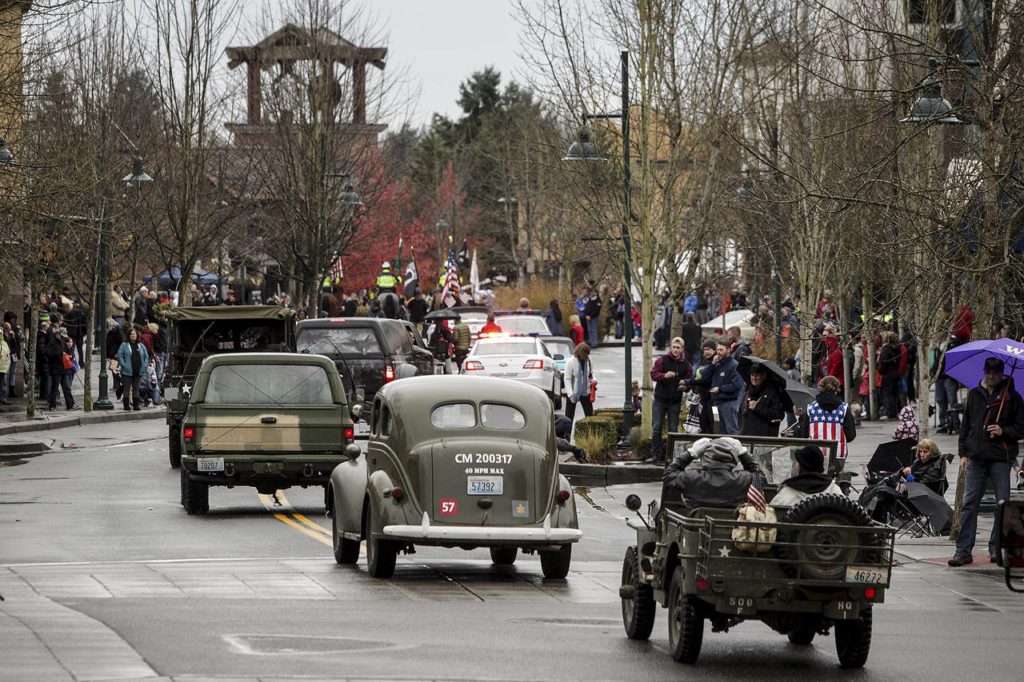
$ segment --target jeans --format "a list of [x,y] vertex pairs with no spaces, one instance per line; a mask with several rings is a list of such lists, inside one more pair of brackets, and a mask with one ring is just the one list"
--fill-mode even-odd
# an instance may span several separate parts
[[950,411],[950,408],[957,404],[958,398],[959,382],[951,378],[948,378],[936,381],[935,386],[936,402],[938,410],[938,417],[939,427],[946,427],[952,430],[959,430],[959,414],[955,411]]
[[[988,482],[991,481],[997,500],[1006,500],[1009,496],[1009,490],[1011,463],[975,460],[969,459],[967,465],[965,490],[961,515],[961,526],[956,541],[956,550],[971,553],[976,540],[978,508]],[[990,547],[994,545],[995,529],[994,524],[988,543]]]
[[158,352],[154,354],[156,359],[155,368],[158,380],[158,383],[162,384],[167,358],[167,352]]
[[6,379],[8,387],[8,391],[6,395],[9,397],[13,397],[15,393],[15,386],[17,382],[17,372],[19,360],[12,358],[9,370],[6,376]]
[[598,319],[594,318],[595,319],[588,319],[586,323],[587,327],[587,339],[590,346],[596,348],[598,345]]
[[718,403],[716,406],[719,413],[719,434],[724,435],[735,435],[739,433],[738,422],[738,417],[740,398],[737,398],[731,401]]
[[66,409],[71,409],[74,405],[73,398],[71,392],[71,376],[66,372],[59,375],[49,375],[48,398],[48,402],[50,409],[56,409],[58,395],[62,390]]
[[616,319],[614,322],[614,334],[616,339],[621,339],[624,334],[624,321],[620,319]]
[[695,373],[697,368],[699,367],[701,350],[684,350],[684,356],[687,361]]
[[141,409],[140,405],[141,399],[139,393],[141,375],[125,376],[122,371],[123,392],[122,395],[123,408],[126,410],[133,408],[137,410]]
[[0,402],[6,401],[8,396],[8,373],[7,372],[3,373],[0,373]]
[[681,407],[681,402],[669,402],[655,398],[652,402],[652,434],[650,454],[651,458],[659,460],[664,458],[662,452],[662,427],[665,416],[668,415],[668,432],[677,432]]

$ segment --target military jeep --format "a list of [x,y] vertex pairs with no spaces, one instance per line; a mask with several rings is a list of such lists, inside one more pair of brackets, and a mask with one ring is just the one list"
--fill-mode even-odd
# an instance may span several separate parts
[[[759,620],[788,637],[793,645],[810,645],[817,634],[825,635],[833,628],[840,666],[859,669],[867,660],[871,638],[873,605],[884,601],[884,590],[889,586],[895,529],[875,522],[855,501],[839,495],[821,493],[806,497],[789,509],[778,508],[778,522],[739,521],[736,508],[688,508],[678,489],[663,484],[661,499],[650,503],[648,515],[629,519],[627,524],[637,532],[637,544],[626,549],[619,593],[626,636],[635,640],[648,640],[653,630],[657,603],[668,609],[669,651],[676,662],[695,663],[700,652],[707,621],[714,632],[724,632],[746,620]],[[787,440],[796,446],[808,443],[806,439],[760,438],[788,454]],[[689,434],[670,434],[670,453],[685,449]],[[639,496],[629,495],[625,505],[635,513],[643,506]],[[768,496],[776,486],[767,486]]]
[[168,430],[168,451],[171,468],[179,468],[181,460],[181,426],[199,368],[207,357],[225,353],[250,352],[295,352],[295,310],[276,306],[221,306],[185,307],[168,310],[166,316],[169,322],[168,345],[168,357],[163,382]]

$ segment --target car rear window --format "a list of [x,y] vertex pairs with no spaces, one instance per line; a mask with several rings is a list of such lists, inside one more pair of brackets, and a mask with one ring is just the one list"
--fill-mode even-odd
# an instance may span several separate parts
[[572,344],[566,340],[566,342],[550,340],[544,340],[544,344],[552,355],[557,354],[562,354],[567,359],[572,354],[573,350]]
[[299,352],[307,350],[311,353],[332,356],[362,355],[383,353],[374,330],[369,327],[340,326],[329,328],[306,328],[300,330],[297,340],[297,348]]
[[219,365],[211,371],[204,400],[210,404],[243,404],[266,403],[281,405],[316,405],[331,404],[333,400],[329,378],[324,369],[319,366],[248,364]]
[[531,340],[523,340],[521,341],[510,340],[493,343],[478,343],[473,353],[478,356],[525,355],[536,355],[537,351],[535,343]]
[[501,430],[518,430],[524,428],[526,424],[526,419],[522,412],[511,405],[488,403],[483,403],[480,410],[481,414],[481,423],[486,428]]
[[267,324],[265,320],[218,320],[214,321],[199,321],[175,322],[178,346],[186,353],[194,352],[203,353],[281,351],[285,342],[284,324]]
[[550,335],[550,331],[542,317],[537,316],[518,316],[514,317],[500,317],[496,319],[496,322],[501,328],[504,333],[517,334],[527,334]]
[[476,424],[475,409],[473,403],[450,403],[437,406],[431,411],[430,422],[434,427],[443,429],[456,428],[473,428]]

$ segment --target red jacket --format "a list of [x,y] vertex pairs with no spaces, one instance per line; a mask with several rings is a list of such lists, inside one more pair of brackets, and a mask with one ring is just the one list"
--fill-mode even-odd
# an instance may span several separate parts
[[569,338],[572,340],[574,347],[580,343],[584,342],[584,331],[581,325],[577,325],[569,328]]
[[843,359],[843,355],[839,347],[839,341],[834,337],[830,336],[822,339],[827,347],[821,361],[820,374],[822,378],[830,375],[835,376],[839,381],[841,385],[844,384]]
[[965,303],[959,309],[953,319],[952,326],[952,337],[959,339],[970,339],[972,332],[972,327],[974,316]]

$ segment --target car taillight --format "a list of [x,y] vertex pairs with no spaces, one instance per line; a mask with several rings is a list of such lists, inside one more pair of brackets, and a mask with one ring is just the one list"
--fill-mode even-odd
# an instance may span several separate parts
[[385,382],[392,382],[395,378],[395,373],[393,365],[388,364],[385,368]]
[[699,579],[697,582],[697,586],[698,590],[703,592],[708,590],[709,584],[706,579]]
[[354,439],[354,427],[344,427],[344,439],[346,443],[352,442]]
[[557,496],[558,501],[563,504],[570,498],[571,494],[568,490],[560,490]]
[[483,363],[473,360],[469,360],[464,362],[463,369],[467,371],[480,370],[484,369]]
[[394,487],[391,491],[391,496],[396,502],[401,500],[403,498],[404,494],[403,490],[399,487]]
[[542,360],[533,359],[526,362],[523,366],[524,369],[543,369],[544,364]]
[[195,429],[191,427],[185,427],[183,430],[183,437],[185,442],[190,443],[194,442],[195,433]]
[[874,599],[876,596],[876,590],[870,587],[865,589],[864,594],[865,598],[870,599]]

